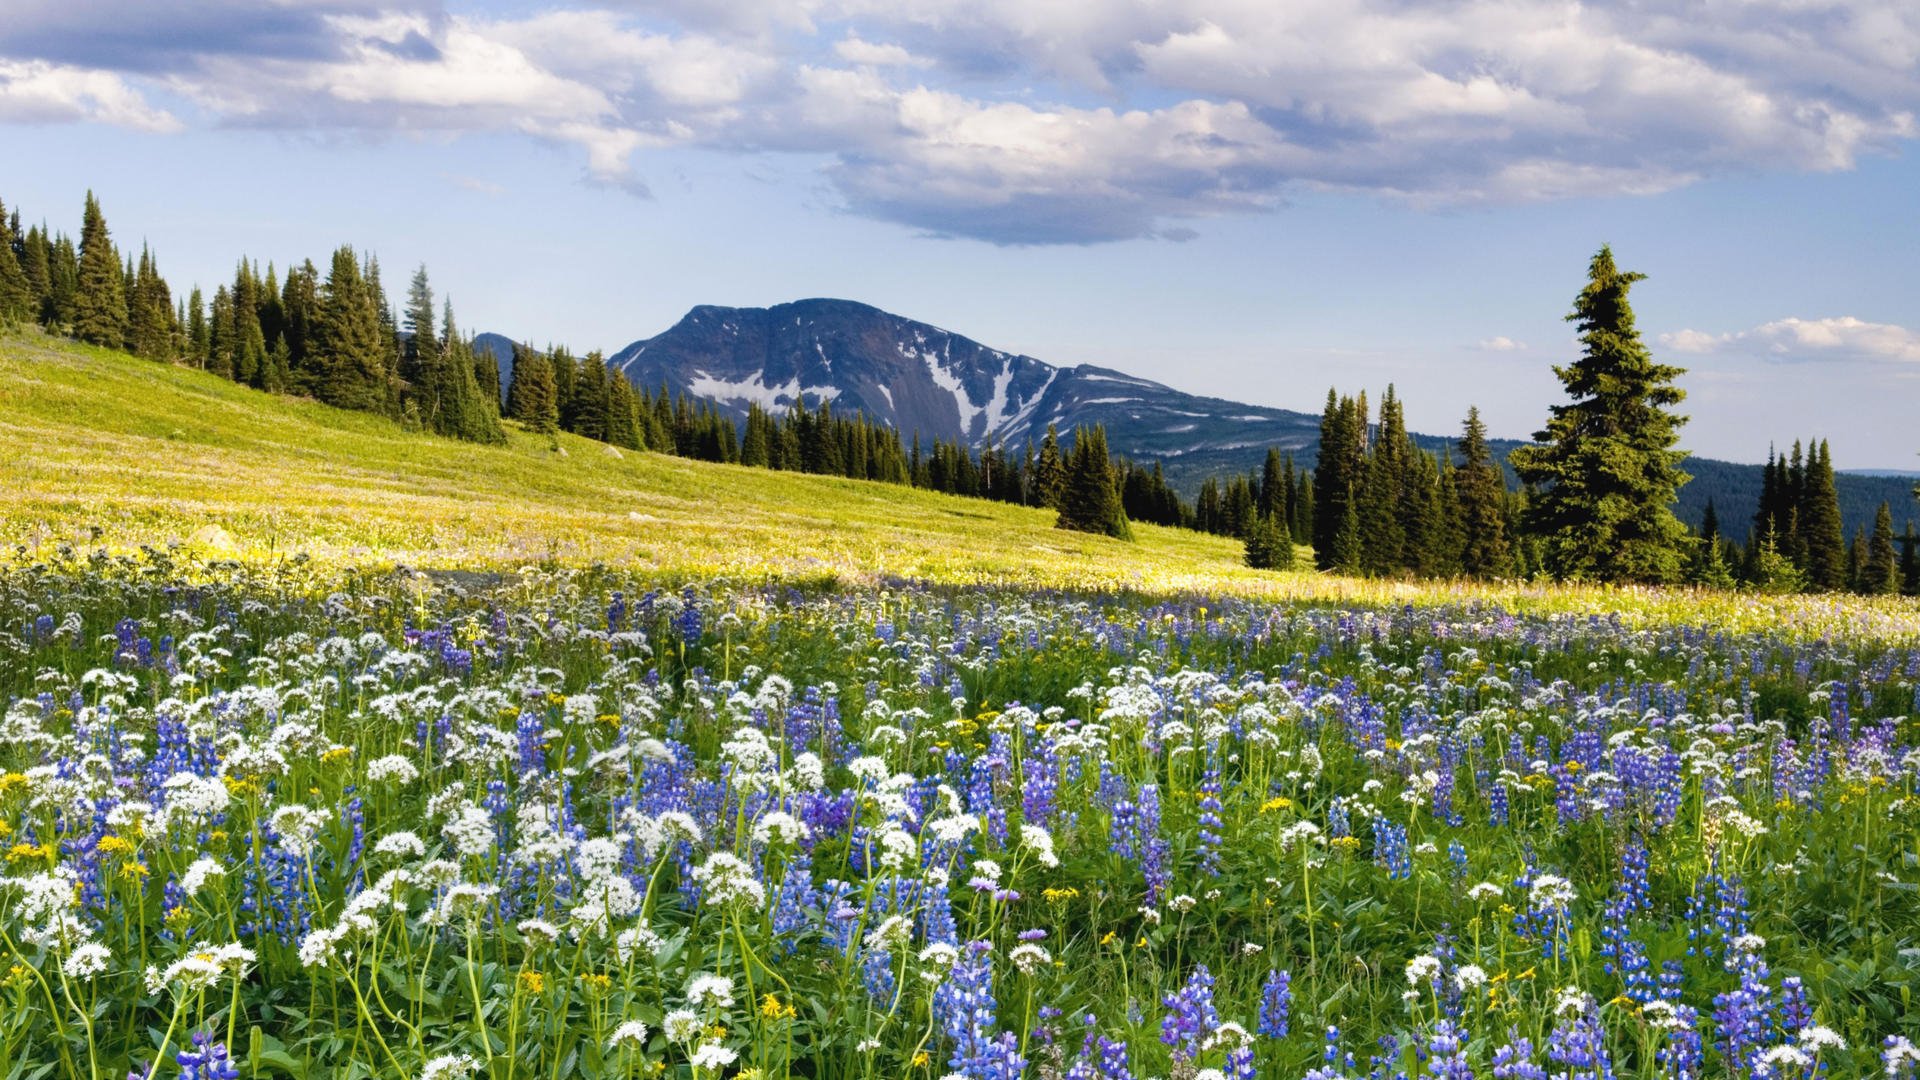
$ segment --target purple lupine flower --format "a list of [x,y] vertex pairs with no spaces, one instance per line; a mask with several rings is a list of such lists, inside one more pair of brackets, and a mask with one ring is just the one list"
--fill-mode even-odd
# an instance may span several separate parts
[[1291,999],[1289,971],[1273,969],[1263,984],[1262,997],[1257,1028],[1259,1035],[1270,1038],[1283,1038],[1289,1034]]
[[1170,1047],[1175,1061],[1191,1062],[1219,1026],[1219,1017],[1214,1005],[1212,991],[1214,980],[1206,965],[1197,965],[1180,991],[1163,997],[1163,1004],[1167,1011],[1162,1020],[1161,1041]]

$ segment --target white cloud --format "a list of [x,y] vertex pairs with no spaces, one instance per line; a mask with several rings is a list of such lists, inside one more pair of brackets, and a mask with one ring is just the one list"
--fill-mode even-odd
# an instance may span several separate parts
[[[163,130],[179,122],[144,101],[143,79],[201,105],[216,124],[396,132],[516,131],[580,146],[592,178],[635,186],[649,147],[678,146],[816,154],[849,209],[941,233],[1008,242],[1081,242],[1184,233],[1191,218],[1272,208],[1300,190],[1359,192],[1433,206],[1657,193],[1731,171],[1844,169],[1920,135],[1920,7],[1907,0],[1762,0],[1702,6],[1695,1],[1459,0],[1442,8],[1385,0],[1282,4],[1259,0],[614,0],[511,18],[444,10],[438,0],[359,0],[226,6],[181,34],[154,23],[146,0],[95,0],[82,21],[49,0],[31,0],[0,29],[1,121],[94,121]],[[110,30],[119,21],[164,46],[141,50]]]
[[1899,325],[1869,322],[1850,316],[1807,320],[1793,317],[1768,322],[1752,329],[1716,335],[1690,329],[1659,335],[1660,343],[1676,351],[1695,354],[1726,353],[1746,353],[1783,361],[1802,361],[1823,359],[1920,362],[1920,332]]
[[851,33],[834,44],[833,51],[838,58],[854,65],[880,67],[925,67],[931,62],[915,56],[907,49],[897,44],[869,42]]
[[1495,352],[1514,352],[1527,349],[1526,343],[1504,336],[1496,336],[1480,341],[1476,346],[1480,351]]
[[165,110],[150,106],[142,95],[116,74],[38,61],[11,61],[0,58],[0,123],[59,123],[87,121],[153,132],[179,131],[181,123]]

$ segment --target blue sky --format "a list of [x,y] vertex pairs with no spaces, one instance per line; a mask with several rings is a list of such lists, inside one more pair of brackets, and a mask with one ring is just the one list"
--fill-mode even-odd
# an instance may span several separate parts
[[1599,243],[1649,277],[1634,293],[1643,333],[1662,359],[1688,366],[1685,445],[1709,456],[1759,461],[1771,442],[1825,434],[1841,467],[1920,468],[1920,160],[1920,9],[1903,2],[1763,0],[1737,5],[1458,0],[1445,10],[1384,0],[1282,6],[1251,0],[670,0],[558,6],[359,0],[306,3],[16,0],[0,30],[0,199],[70,231],[92,186],[122,244],[150,240],[175,286],[223,279],[240,253],[285,264],[347,242],[377,250],[394,286],[423,261],[467,328],[609,351],[665,328],[694,303],[767,304],[813,295],[855,298],[1058,364],[1099,362],[1207,394],[1315,410],[1327,390],[1399,386],[1417,429],[1447,432],[1477,403],[1497,435],[1525,437],[1559,396],[1549,365],[1574,355],[1564,314]]

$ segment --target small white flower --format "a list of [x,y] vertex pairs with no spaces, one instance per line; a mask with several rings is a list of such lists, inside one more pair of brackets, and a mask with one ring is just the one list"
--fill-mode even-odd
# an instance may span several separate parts
[[226,870],[220,863],[210,857],[203,857],[194,861],[183,874],[180,881],[181,888],[189,896],[197,895],[213,878],[224,878]]
[[399,831],[382,836],[374,843],[374,851],[377,855],[400,857],[419,857],[425,854],[425,845],[415,833],[408,831]]
[[622,1022],[614,1031],[608,1041],[608,1049],[612,1050],[626,1045],[636,1050],[644,1049],[649,1031],[643,1022],[636,1020]]
[[431,1059],[425,1066],[421,1075],[422,1080],[458,1080],[472,1075],[478,1069],[478,1062],[472,1056],[465,1054],[450,1054]]
[[1408,962],[1404,970],[1408,984],[1416,986],[1423,981],[1429,981],[1437,978],[1441,971],[1441,961],[1431,954],[1423,954]]
[[369,763],[367,775],[369,779],[375,782],[389,782],[402,785],[409,784],[418,779],[419,771],[410,760],[398,754],[384,756]]
[[791,846],[805,841],[810,834],[810,829],[802,822],[784,811],[773,811],[764,815],[755,825],[753,835],[755,842],[762,844],[777,844],[783,846]]
[[1477,965],[1469,964],[1459,967],[1455,973],[1455,983],[1462,991],[1471,990],[1486,984],[1488,977],[1484,969]]
[[695,1008],[728,1008],[734,1003],[732,980],[724,976],[708,973],[696,974],[690,981],[687,990],[688,1003]]
[[737,1059],[737,1052],[715,1042],[702,1042],[690,1056],[689,1062],[696,1071],[704,1069],[716,1072],[734,1063]]
[[67,958],[63,965],[63,971],[70,979],[90,981],[94,977],[105,971],[111,956],[110,950],[105,946],[95,942],[87,942],[77,946]]
[[1845,1049],[1847,1045],[1843,1037],[1829,1027],[1817,1025],[1804,1028],[1800,1033],[1799,1042],[1801,1047],[1815,1054],[1823,1048]]
[[701,1021],[693,1011],[686,1009],[676,1009],[667,1013],[663,1020],[663,1028],[669,1041],[679,1044],[685,1044],[697,1037],[702,1029]]
[[1008,957],[1023,974],[1031,974],[1036,970],[1052,963],[1052,956],[1046,949],[1032,942],[1024,942],[1014,948]]
[[764,908],[766,901],[765,887],[755,878],[752,868],[736,856],[725,852],[715,852],[691,873],[704,891],[706,904],[723,907],[738,903],[754,909]]

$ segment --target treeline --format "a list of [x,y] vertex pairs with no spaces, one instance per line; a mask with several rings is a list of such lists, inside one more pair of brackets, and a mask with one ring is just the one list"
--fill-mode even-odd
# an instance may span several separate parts
[[1477,409],[1469,409],[1459,441],[1439,455],[1421,448],[1407,433],[1402,403],[1390,386],[1380,402],[1377,424],[1371,423],[1366,395],[1342,396],[1330,389],[1321,421],[1319,459],[1307,485],[1294,484],[1306,529],[1320,569],[1363,575],[1512,577],[1529,575],[1538,567],[1529,558],[1530,546],[1514,543],[1522,503],[1508,488],[1492,456]]
[[1903,534],[1894,535],[1891,506],[1884,501],[1878,506],[1872,531],[1857,527],[1851,538],[1846,537],[1828,442],[1822,439],[1794,443],[1789,453],[1770,452],[1763,472],[1762,489],[1744,545],[1738,545],[1722,535],[1717,513],[1710,502],[1702,531],[1702,570],[1697,576],[1702,584],[1744,584],[1769,591],[1854,592],[1869,595],[1899,593],[1920,594],[1920,540],[1910,519]]
[[160,362],[184,363],[263,390],[305,395],[334,406],[389,416],[418,429],[477,442],[504,441],[498,410],[497,368],[480,358],[456,325],[450,303],[437,308],[424,266],[412,277],[404,310],[396,314],[383,287],[378,260],[343,245],[332,254],[324,277],[310,259],[288,269],[282,282],[275,269],[242,257],[231,282],[218,285],[209,303],[198,286],[179,298],[159,271],[156,257],[144,244],[137,260],[114,243],[97,199],[87,193],[78,243],[42,224],[23,229],[19,211],[0,215],[0,324],[37,323],[49,331]]
[[934,491],[1060,511],[1062,527],[1127,537],[1129,518],[1171,525],[1189,524],[1192,516],[1156,466],[1149,470],[1111,456],[1101,426],[1078,430],[1065,443],[1051,425],[1037,447],[1030,440],[1018,453],[991,443],[976,453],[957,441],[903,442],[896,429],[858,413],[836,416],[828,399],[799,400],[780,415],[751,403],[744,423],[738,424],[705,399],[635,387],[596,351],[577,357],[566,347],[537,348],[516,343],[511,356],[505,413],[537,433],[569,432],[626,449],[647,450],[694,459],[906,485]]

